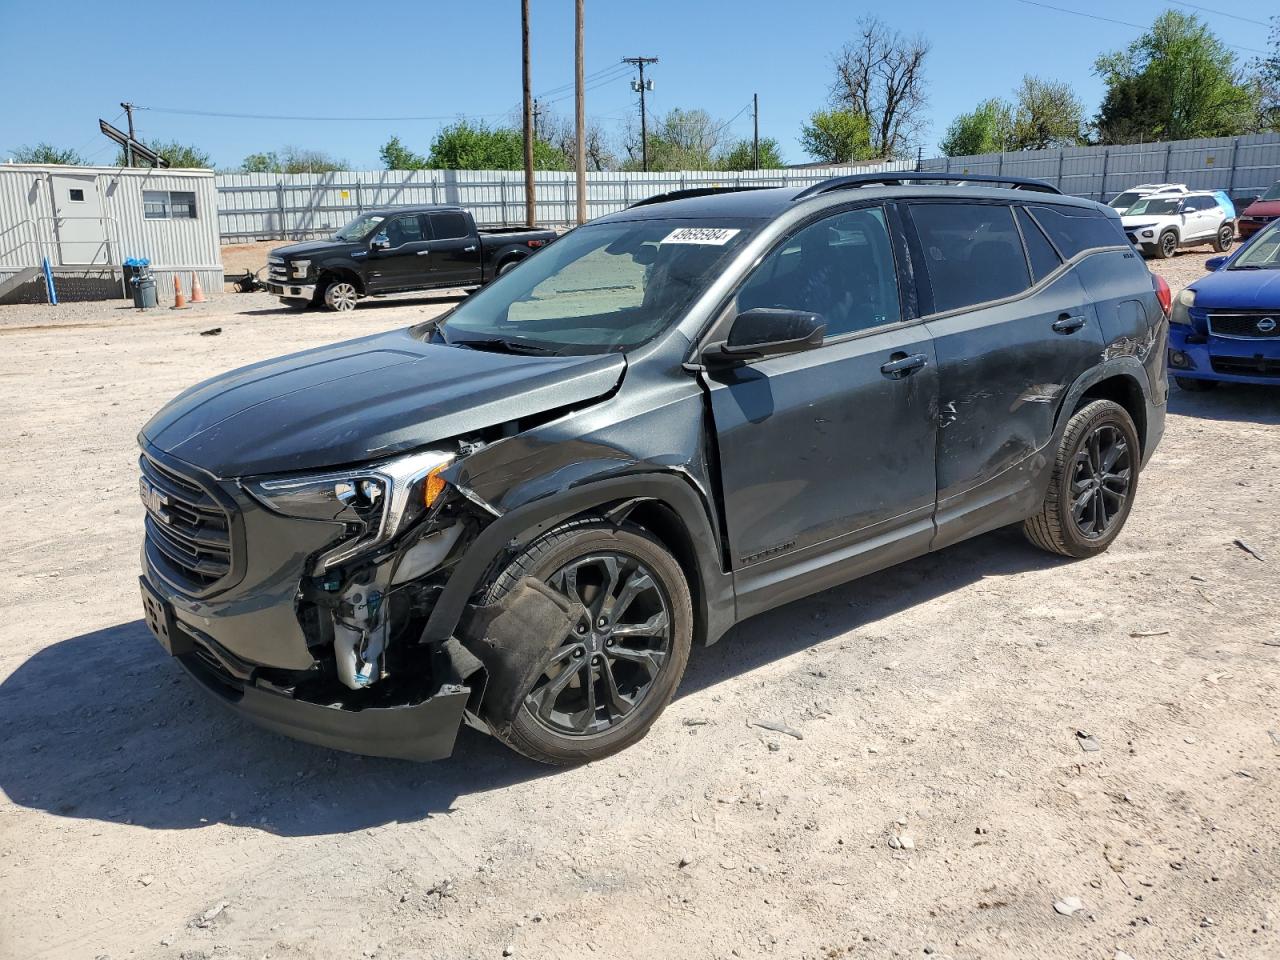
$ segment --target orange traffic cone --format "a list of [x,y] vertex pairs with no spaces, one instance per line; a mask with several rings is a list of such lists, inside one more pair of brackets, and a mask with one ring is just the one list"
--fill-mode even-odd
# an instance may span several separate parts
[[183,309],[187,308],[187,303],[181,287],[179,276],[175,273],[174,277],[175,299],[172,309]]
[[190,299],[190,303],[201,303],[206,301],[198,276],[193,270],[191,285],[192,294]]

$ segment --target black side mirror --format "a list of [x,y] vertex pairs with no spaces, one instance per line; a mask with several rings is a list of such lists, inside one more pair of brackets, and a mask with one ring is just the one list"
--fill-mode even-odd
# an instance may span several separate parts
[[801,351],[822,345],[826,327],[825,320],[818,314],[807,311],[767,308],[754,308],[738,315],[731,326],[727,340],[722,344],[707,351],[707,359],[726,361],[739,361]]
[[390,243],[389,239],[386,235],[380,233],[373,238],[370,245],[370,249],[374,251],[380,251],[390,249]]

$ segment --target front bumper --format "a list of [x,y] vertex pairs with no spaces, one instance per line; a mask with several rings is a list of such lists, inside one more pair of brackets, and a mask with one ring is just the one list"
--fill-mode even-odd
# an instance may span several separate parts
[[1200,334],[1194,329],[1180,324],[1170,326],[1168,368],[1171,375],[1193,379],[1280,386],[1280,338],[1268,339],[1239,339]]
[[268,292],[283,299],[313,300],[316,292],[316,284],[285,283],[274,281],[268,281],[266,285]]
[[471,690],[458,684],[442,684],[432,695],[415,702],[354,708],[337,703],[321,703],[304,700],[262,676],[260,667],[240,659],[209,636],[174,616],[168,598],[146,576],[140,578],[146,620],[164,649],[172,655],[205,692],[237,714],[266,729],[309,743],[362,755],[425,761],[441,759],[450,756]]

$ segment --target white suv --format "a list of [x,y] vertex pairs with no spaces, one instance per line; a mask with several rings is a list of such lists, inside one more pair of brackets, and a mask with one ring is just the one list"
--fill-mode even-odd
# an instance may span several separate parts
[[1121,219],[1127,237],[1147,257],[1170,258],[1182,247],[1211,243],[1219,253],[1229,249],[1234,238],[1234,209],[1227,195],[1220,191],[1200,191],[1181,196],[1159,194],[1151,195],[1139,200],[1122,215]]
[[1117,195],[1108,205],[1120,211],[1122,215],[1140,200],[1154,195],[1165,196],[1180,196],[1188,194],[1192,191],[1185,184],[1167,183],[1149,183],[1136,185]]

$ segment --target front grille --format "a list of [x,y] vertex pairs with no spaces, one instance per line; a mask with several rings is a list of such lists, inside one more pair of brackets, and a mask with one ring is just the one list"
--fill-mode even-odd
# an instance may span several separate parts
[[233,566],[231,516],[199,483],[143,455],[140,459],[142,477],[140,492],[146,511],[145,525],[148,550],[161,572],[179,588],[197,594],[207,592],[230,574]]
[[287,283],[289,279],[287,265],[282,258],[274,257],[269,257],[268,262],[268,280],[279,283]]
[[1280,359],[1228,357],[1213,356],[1210,361],[1214,372],[1232,375],[1275,378],[1280,379]]
[[1261,339],[1268,340],[1280,338],[1280,310],[1270,312],[1262,311],[1228,313],[1224,312],[1209,312],[1208,317],[1209,330],[1215,336],[1239,339]]

